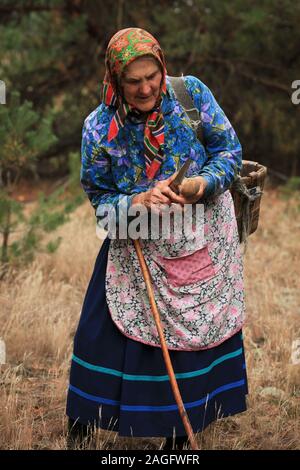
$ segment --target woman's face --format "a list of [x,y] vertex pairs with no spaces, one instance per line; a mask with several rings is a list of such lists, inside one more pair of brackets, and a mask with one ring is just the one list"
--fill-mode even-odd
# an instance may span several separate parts
[[127,102],[142,112],[148,112],[154,107],[159,96],[162,77],[162,72],[156,60],[151,58],[140,58],[135,60],[126,67],[124,74],[121,80],[121,85],[124,97]]

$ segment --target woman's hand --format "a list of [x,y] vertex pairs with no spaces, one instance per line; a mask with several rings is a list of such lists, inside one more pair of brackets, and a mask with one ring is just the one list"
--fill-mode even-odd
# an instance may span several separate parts
[[147,191],[140,193],[133,197],[132,201],[132,205],[140,204],[144,205],[147,209],[152,210],[159,213],[161,212],[162,206],[168,205],[168,207],[171,203],[170,199],[161,192],[161,190],[155,187]]
[[180,186],[178,187],[179,193],[178,195],[171,190],[170,186],[171,182],[176,178],[177,172],[175,174],[165,180],[159,182],[154,186],[157,188],[166,196],[170,199],[171,203],[176,203],[182,205],[196,203],[203,196],[205,189],[208,185],[208,181],[203,177],[199,176],[190,178],[184,178]]
[[143,205],[149,209],[158,212],[163,212],[163,206],[167,205],[169,206],[173,203],[177,203],[182,205],[183,201],[182,197],[173,192],[169,186],[175,177],[177,173],[168,178],[164,180],[157,182],[153,188],[145,192],[136,195],[132,200],[132,205],[139,204]]
[[170,189],[170,184],[175,178],[177,174],[176,172],[174,175],[164,180],[157,182],[153,188],[145,192],[135,195],[132,201],[132,205],[137,204],[141,204],[150,209],[156,211],[161,212],[162,206],[166,205],[170,206],[172,203],[176,203],[182,206],[196,202],[201,198],[208,183],[203,177],[185,178],[179,188],[179,190],[187,187],[190,180],[197,184],[199,188],[198,191],[191,196],[178,195]]
[[178,189],[179,189],[181,197],[183,197],[185,201],[184,204],[190,203],[195,203],[201,199],[208,184],[208,181],[204,177],[198,176],[197,177],[187,178],[184,179]]
[[164,195],[169,198],[170,202],[171,205],[171,203],[175,203],[183,205],[184,203],[183,197],[179,194],[179,195],[174,192],[170,187],[170,185],[177,175],[178,172],[175,173],[168,178],[164,180],[160,181],[155,184],[155,188],[159,189],[163,195]]

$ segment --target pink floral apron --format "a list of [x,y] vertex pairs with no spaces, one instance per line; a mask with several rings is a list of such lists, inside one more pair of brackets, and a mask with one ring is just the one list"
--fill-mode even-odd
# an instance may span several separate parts
[[[173,237],[161,240],[141,240],[142,249],[152,280],[157,304],[168,348],[172,350],[181,350],[190,351],[211,348],[223,342],[242,328],[245,315],[242,254],[240,248],[233,202],[230,192],[227,191],[205,203],[204,212],[204,239],[195,231],[192,237],[183,235],[178,240]],[[106,292],[107,302],[113,321],[121,332],[131,339],[150,345],[160,347],[160,342],[151,310],[146,288],[132,240],[111,240],[108,257],[106,281]]]

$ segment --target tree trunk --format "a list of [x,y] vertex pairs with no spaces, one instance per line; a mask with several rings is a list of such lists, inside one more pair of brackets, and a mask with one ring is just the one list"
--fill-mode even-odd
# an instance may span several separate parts
[[118,0],[117,20],[117,30],[123,29],[122,28],[123,20],[123,12],[124,0]]

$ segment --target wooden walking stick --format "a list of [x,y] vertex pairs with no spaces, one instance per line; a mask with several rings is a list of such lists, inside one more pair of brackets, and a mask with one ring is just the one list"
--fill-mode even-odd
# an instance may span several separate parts
[[161,324],[159,312],[156,303],[152,284],[149,271],[144,258],[139,240],[133,240],[136,251],[147,290],[151,308],[153,314],[160,340],[163,355],[171,386],[179,411],[182,421],[192,448],[194,450],[199,450],[188,416],[183,403],[182,399],[175,376],[169,353],[164,336],[163,330]]

